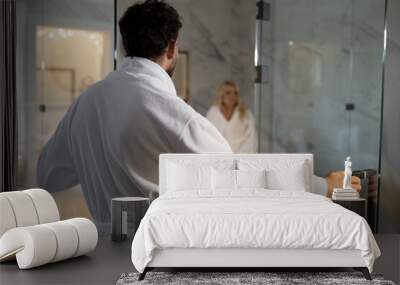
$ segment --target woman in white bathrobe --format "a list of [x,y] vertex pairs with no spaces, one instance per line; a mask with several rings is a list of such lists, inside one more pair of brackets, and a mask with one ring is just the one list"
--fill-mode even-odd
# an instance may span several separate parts
[[209,110],[206,116],[216,127],[226,139],[235,153],[252,153],[257,152],[258,144],[258,140],[255,125],[254,118],[251,112],[241,100],[237,84],[231,81],[225,81],[218,90],[216,97],[215,103]]

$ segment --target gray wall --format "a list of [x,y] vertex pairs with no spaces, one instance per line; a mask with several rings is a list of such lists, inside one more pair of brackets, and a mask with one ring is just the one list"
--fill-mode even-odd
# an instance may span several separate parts
[[388,17],[387,28],[388,32],[387,51],[385,70],[383,118],[382,153],[380,200],[379,215],[378,231],[386,233],[400,233],[400,1],[396,0],[388,0]]

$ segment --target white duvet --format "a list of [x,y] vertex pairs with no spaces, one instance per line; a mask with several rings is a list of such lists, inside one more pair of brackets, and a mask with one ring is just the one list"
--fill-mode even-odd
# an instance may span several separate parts
[[166,193],[154,201],[141,222],[132,244],[132,262],[140,273],[152,259],[154,249],[177,248],[284,248],[293,249],[297,248],[306,249],[359,249],[367,267],[372,271],[374,260],[381,254],[366,220],[354,213],[332,202],[323,196],[305,192],[252,189],[237,191],[212,193],[192,191]]

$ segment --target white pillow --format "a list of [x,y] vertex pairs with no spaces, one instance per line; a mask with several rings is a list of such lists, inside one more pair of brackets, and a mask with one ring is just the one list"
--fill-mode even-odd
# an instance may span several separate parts
[[212,189],[215,190],[221,189],[228,190],[236,190],[236,170],[224,169],[217,169],[213,168],[212,171]]
[[234,170],[216,169],[212,168],[212,188],[215,190],[237,190],[241,188],[267,188],[267,174],[266,170]]
[[267,179],[267,172],[264,168],[263,170],[236,170],[236,174],[237,188],[268,188]]
[[306,191],[307,185],[305,169],[304,165],[299,165],[295,168],[290,169],[283,171],[281,171],[274,169],[267,172],[268,188],[274,190],[279,190],[302,191]]
[[198,189],[202,189],[211,190],[211,167],[205,166],[187,166],[173,163],[169,163],[168,168],[167,187],[168,191],[181,191]]
[[238,168],[241,170],[259,170],[266,169],[267,175],[268,189],[277,190],[306,191],[311,188],[309,179],[310,173],[310,168],[307,160],[292,160],[284,159],[280,160],[262,159],[249,160],[238,160]]

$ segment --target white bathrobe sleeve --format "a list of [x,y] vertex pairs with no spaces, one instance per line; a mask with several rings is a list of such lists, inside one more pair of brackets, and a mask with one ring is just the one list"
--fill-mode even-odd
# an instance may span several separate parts
[[231,147],[224,137],[220,133],[213,124],[209,122],[206,118],[201,115],[196,113],[192,117],[187,123],[184,128],[179,138],[180,149],[182,153],[211,153],[215,152],[232,153]]

